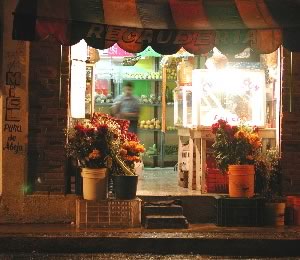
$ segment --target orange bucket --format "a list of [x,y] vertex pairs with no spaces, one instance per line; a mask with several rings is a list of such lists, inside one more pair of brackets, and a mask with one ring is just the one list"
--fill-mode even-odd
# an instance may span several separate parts
[[285,215],[285,203],[266,203],[265,206],[265,224],[267,225],[278,226],[282,226],[284,225]]
[[293,225],[294,223],[294,199],[298,197],[294,196],[287,196],[286,198],[286,202],[285,217],[286,225]]
[[294,205],[293,204],[294,214],[294,224],[296,225],[300,225],[300,197],[295,197],[293,201]]
[[229,165],[229,196],[232,197],[253,197],[254,195],[254,173],[255,175],[254,166],[252,165]]

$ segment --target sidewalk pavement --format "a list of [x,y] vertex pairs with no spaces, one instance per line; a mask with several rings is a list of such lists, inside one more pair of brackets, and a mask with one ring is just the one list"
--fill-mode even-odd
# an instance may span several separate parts
[[192,224],[189,229],[177,229],[153,230],[141,228],[123,229],[76,228],[74,225],[66,224],[0,224],[0,253],[29,253],[33,252],[46,253],[107,253],[111,252],[116,253],[145,253],[168,254],[185,254],[194,253],[206,255],[237,256],[268,256],[285,257],[300,256],[300,227],[217,227],[212,224]]

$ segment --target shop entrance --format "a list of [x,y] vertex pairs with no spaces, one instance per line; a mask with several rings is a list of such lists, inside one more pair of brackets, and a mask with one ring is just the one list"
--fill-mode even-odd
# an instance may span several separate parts
[[[71,118],[77,120],[84,118],[90,118],[94,112],[112,114],[111,108],[115,99],[122,94],[122,86],[129,82],[134,86],[133,94],[139,101],[140,110],[137,135],[146,148],[142,164],[137,164],[137,171],[139,175],[138,195],[145,196],[173,196],[198,195],[210,193],[226,193],[226,180],[220,184],[208,169],[213,164],[212,147],[213,139],[209,133],[211,124],[221,118],[226,120],[234,125],[241,121],[264,128],[263,149],[278,148],[279,132],[280,84],[280,50],[264,55],[257,55],[249,49],[238,55],[224,55],[216,49],[204,55],[195,56],[183,50],[172,56],[163,56],[153,50],[149,47],[140,53],[132,54],[123,50],[116,44],[110,48],[102,51],[91,48],[82,41],[72,48]],[[188,133],[192,130],[201,133],[205,133],[207,137],[195,139]],[[166,86],[165,92],[162,91],[163,67],[165,68]],[[161,131],[165,122],[165,132]],[[209,86],[211,92],[206,91]],[[188,159],[193,155],[192,161]]]

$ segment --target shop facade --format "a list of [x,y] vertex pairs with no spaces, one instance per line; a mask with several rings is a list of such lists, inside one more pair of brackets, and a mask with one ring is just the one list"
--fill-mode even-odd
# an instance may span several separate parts
[[[70,89],[71,59],[69,47],[62,47],[52,39],[40,42],[33,42],[13,41],[10,36],[13,29],[13,18],[11,14],[15,11],[16,1],[5,1],[1,7],[3,31],[1,39],[1,113],[1,152],[0,191],[1,195],[0,208],[1,222],[60,222],[73,221],[75,217],[75,205],[76,195],[66,195],[68,181],[66,172],[67,164],[64,149],[64,145],[66,141],[64,130],[68,125],[70,106]],[[291,52],[283,47],[280,53],[281,65],[281,91],[280,144],[283,166],[283,187],[286,194],[300,192],[300,180],[298,160],[300,153],[300,108],[299,104],[300,92],[300,82],[298,78],[297,66],[300,62],[300,55],[296,52]],[[95,33],[100,29],[90,28]]]

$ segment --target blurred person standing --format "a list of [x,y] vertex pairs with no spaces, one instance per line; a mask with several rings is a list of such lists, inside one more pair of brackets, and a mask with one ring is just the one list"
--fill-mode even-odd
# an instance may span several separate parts
[[129,130],[127,131],[132,132],[137,134],[137,129],[139,114],[140,110],[139,101],[136,97],[133,96],[133,90],[134,86],[131,82],[127,82],[123,87],[123,94],[119,95],[114,101],[112,108],[112,114],[116,117],[120,118],[121,119],[125,119],[130,121]]

